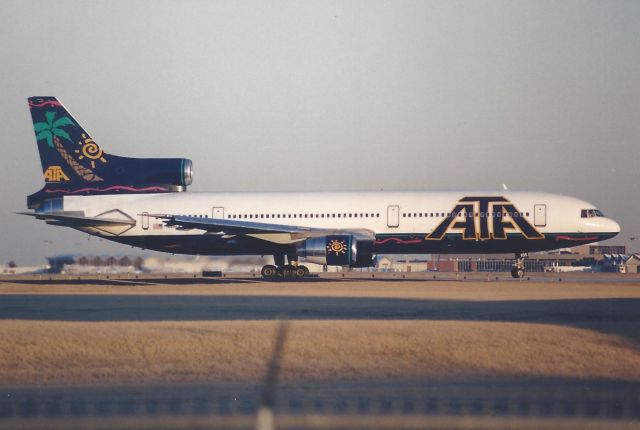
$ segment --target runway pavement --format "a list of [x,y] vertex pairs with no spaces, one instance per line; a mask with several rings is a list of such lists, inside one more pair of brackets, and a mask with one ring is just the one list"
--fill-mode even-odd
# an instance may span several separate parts
[[485,300],[481,301],[438,299],[416,299],[377,297],[343,297],[319,296],[222,294],[204,295],[199,294],[177,295],[136,294],[130,291],[123,295],[115,291],[108,295],[100,294],[17,294],[3,295],[0,304],[0,319],[74,321],[230,321],[238,320],[253,321],[286,319],[295,320],[393,320],[467,321],[532,322],[547,324],[559,324],[617,334],[636,341],[640,340],[637,324],[639,320],[640,298],[590,298],[519,300]]

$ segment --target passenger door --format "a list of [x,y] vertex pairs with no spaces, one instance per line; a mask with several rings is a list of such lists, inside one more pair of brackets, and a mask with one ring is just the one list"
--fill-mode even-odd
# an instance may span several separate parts
[[546,205],[544,204],[538,204],[534,205],[534,225],[537,227],[542,227],[546,226],[547,223],[546,218]]
[[224,207],[213,207],[212,210],[212,218],[215,219],[224,219]]
[[396,228],[399,227],[399,206],[397,205],[389,205],[387,211],[387,223],[388,227],[392,228]]

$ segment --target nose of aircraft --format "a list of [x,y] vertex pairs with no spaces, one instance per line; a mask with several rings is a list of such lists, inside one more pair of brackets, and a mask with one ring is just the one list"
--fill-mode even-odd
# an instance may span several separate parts
[[621,229],[619,224],[615,221],[609,218],[601,217],[594,217],[592,218],[584,219],[582,223],[582,228],[586,231],[597,233],[605,233],[612,234],[614,236],[618,234]]
[[605,231],[617,234],[621,231],[621,228],[619,224],[615,221],[609,218],[606,218],[602,221],[605,221],[604,225]]

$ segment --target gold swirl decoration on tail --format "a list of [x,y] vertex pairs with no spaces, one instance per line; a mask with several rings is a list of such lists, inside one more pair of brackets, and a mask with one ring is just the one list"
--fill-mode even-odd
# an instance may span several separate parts
[[[78,142],[82,149],[75,150],[76,154],[79,154],[78,159],[82,161],[85,157],[90,160],[91,167],[95,169],[96,165],[96,159],[103,163],[107,163],[107,159],[104,157],[105,153],[90,137],[83,133],[82,135],[83,141]],[[90,169],[86,169],[87,171],[81,176],[88,181],[101,181],[102,179],[96,176]]]
[[[101,159],[105,162],[107,161],[103,159],[103,151],[94,141],[88,140],[90,141],[86,141],[82,148],[82,154],[86,157],[92,160]],[[95,162],[92,162],[92,166],[95,167]]]

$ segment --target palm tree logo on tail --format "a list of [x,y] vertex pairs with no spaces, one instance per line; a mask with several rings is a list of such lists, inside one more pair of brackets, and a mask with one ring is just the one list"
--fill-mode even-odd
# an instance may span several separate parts
[[69,117],[64,116],[56,120],[56,112],[49,111],[45,113],[46,122],[39,122],[34,124],[34,128],[37,141],[45,139],[50,148],[55,148],[68,165],[81,177],[86,181],[95,182],[103,181],[103,179],[95,174],[92,170],[81,165],[72,157],[64,147],[60,138],[66,139],[67,141],[71,142],[70,136],[62,127],[71,125],[76,126]]

